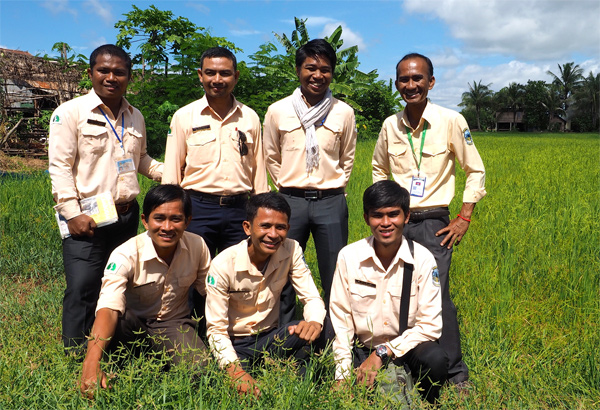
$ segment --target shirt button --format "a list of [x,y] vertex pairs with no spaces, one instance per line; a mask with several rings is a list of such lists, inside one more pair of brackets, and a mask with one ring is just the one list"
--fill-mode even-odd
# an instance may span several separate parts
[[383,323],[385,324],[383,325],[386,325],[387,327],[388,323],[387,321]]
[[383,304],[386,304],[386,301],[384,299]]

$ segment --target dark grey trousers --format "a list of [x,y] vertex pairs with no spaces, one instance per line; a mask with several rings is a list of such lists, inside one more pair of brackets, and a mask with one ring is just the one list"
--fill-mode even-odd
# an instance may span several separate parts
[[448,379],[453,383],[459,383],[468,379],[468,369],[462,358],[460,335],[456,308],[450,297],[449,285],[449,272],[453,250],[439,245],[445,236],[436,237],[435,233],[449,224],[449,217],[440,217],[442,218],[427,219],[417,222],[409,222],[404,229],[404,236],[426,247],[435,256],[439,272],[442,296],[442,313],[443,325],[442,334],[438,344],[445,350],[449,360],[448,369]]

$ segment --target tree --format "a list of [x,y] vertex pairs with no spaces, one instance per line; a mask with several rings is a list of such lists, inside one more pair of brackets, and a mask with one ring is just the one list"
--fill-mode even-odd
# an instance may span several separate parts
[[483,85],[481,79],[477,84],[474,80],[472,85],[468,83],[469,91],[462,93],[462,102],[458,105],[475,109],[477,123],[477,129],[481,131],[481,110],[485,107],[489,106],[494,92],[489,88],[492,84]]
[[519,111],[523,109],[523,103],[524,89],[523,85],[513,82],[507,87],[502,88],[496,95],[497,101],[502,110],[511,111],[513,114],[513,120],[510,125],[510,129],[512,132],[513,127],[516,127],[516,116]]
[[553,79],[553,83],[558,87],[563,105],[562,107],[566,115],[567,124],[565,129],[570,130],[571,128],[571,114],[569,110],[571,103],[572,94],[582,81],[583,77],[583,69],[581,68],[573,62],[569,62],[562,65],[558,65],[560,75],[555,74],[550,71],[546,71]]
[[204,28],[197,26],[184,17],[175,17],[171,11],[163,11],[151,5],[148,9],[140,9],[134,5],[132,11],[125,14],[126,19],[116,23],[114,27],[119,29],[117,44],[127,50],[136,45],[137,53],[133,54],[134,72],[129,86],[128,99],[145,115],[148,140],[148,151],[153,155],[158,155],[164,152],[166,138],[171,117],[178,108],[199,98],[204,94],[196,73],[202,52],[211,47],[218,46],[226,47],[234,51],[239,51],[234,44],[223,38],[211,36]]
[[546,91],[540,103],[544,108],[546,112],[548,118],[547,125],[548,130],[552,129],[552,119],[559,117],[566,115],[565,114],[561,97],[557,85],[552,84],[546,88]]
[[600,73],[595,75],[590,71],[588,76],[584,78],[580,85],[574,93],[575,105],[577,111],[578,117],[584,117],[585,121],[590,124],[590,130],[596,131],[599,129],[600,119]]
[[550,118],[549,117],[546,109],[543,104],[548,91],[548,85],[543,81],[534,81],[528,80],[527,84],[524,86],[523,103],[525,128],[529,131],[534,130],[546,130],[548,127]]

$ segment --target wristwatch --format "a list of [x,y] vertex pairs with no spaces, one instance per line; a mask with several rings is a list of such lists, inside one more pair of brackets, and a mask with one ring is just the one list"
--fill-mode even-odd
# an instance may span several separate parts
[[383,364],[387,364],[389,359],[389,356],[387,352],[387,347],[384,345],[378,345],[375,350],[375,354],[382,360]]

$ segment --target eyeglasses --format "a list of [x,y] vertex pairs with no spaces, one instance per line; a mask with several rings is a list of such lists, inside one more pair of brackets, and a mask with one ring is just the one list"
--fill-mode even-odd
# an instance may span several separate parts
[[238,146],[240,154],[242,157],[248,154],[248,147],[246,144],[247,138],[244,132],[238,130]]

